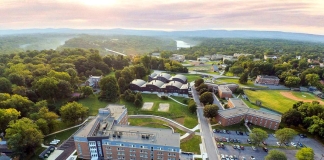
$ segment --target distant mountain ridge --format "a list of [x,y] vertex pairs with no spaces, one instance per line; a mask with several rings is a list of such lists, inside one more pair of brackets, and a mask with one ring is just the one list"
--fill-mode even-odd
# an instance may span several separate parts
[[104,34],[127,35],[149,36],[178,37],[196,37],[219,38],[254,38],[277,39],[294,40],[303,41],[316,42],[320,42],[324,43],[324,35],[319,35],[300,33],[285,32],[275,31],[261,31],[239,30],[235,30],[231,31],[227,30],[206,30],[184,31],[168,31],[146,30],[142,30],[122,29],[116,28],[118,29],[76,29],[64,28],[56,29],[48,28],[46,29],[33,29],[11,30],[0,30],[0,36],[6,35],[23,34]]

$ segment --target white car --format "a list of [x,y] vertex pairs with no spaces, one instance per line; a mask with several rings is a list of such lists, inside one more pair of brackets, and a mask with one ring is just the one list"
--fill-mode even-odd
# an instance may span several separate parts
[[256,148],[257,147],[252,146],[252,150],[254,150],[255,152]]
[[295,147],[296,147],[296,144],[293,142],[291,142],[291,145]]
[[282,145],[278,142],[276,142],[278,146]]
[[221,154],[221,158],[222,160],[225,159],[225,155],[223,154]]

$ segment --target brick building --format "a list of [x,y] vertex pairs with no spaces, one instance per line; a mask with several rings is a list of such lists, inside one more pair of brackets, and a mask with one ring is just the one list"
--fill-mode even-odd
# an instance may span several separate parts
[[216,118],[222,126],[227,126],[239,123],[243,120],[247,123],[252,123],[252,124],[275,130],[277,130],[281,121],[281,115],[262,111],[253,109],[248,107],[241,99],[237,98],[229,98],[228,104],[229,108],[230,109],[220,110],[219,109],[218,114]]
[[279,80],[279,78],[275,76],[259,75],[258,75],[255,81],[257,83],[261,84],[265,84],[270,85],[268,84],[273,85],[279,85],[280,78]]
[[150,159],[159,160],[179,160],[180,144],[180,133],[174,133],[169,129],[152,128],[132,126],[128,126],[127,109],[125,106],[115,105],[109,105],[108,107],[100,109],[97,116],[89,122],[74,135],[74,139],[78,157],[82,159],[101,160],[114,160],[118,159],[123,160],[152,160]]
[[220,98],[231,98],[232,96],[232,91],[225,85],[222,85],[218,86],[218,93]]

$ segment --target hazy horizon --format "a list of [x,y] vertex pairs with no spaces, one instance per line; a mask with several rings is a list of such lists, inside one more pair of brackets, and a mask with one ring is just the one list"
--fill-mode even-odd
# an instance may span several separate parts
[[301,0],[297,1],[293,0],[287,0],[283,2],[278,0],[269,1],[241,0],[219,1],[207,0],[203,1],[189,0],[159,0],[155,1],[141,0],[136,1],[116,0],[22,0],[0,0],[0,15],[3,17],[0,20],[0,27],[2,30],[11,29],[15,30],[26,29],[42,29],[51,28],[58,29],[62,28],[81,29],[113,29],[117,28],[143,30],[174,31],[182,31],[205,30],[211,29],[216,30],[239,30],[262,31],[276,31],[324,35],[324,1],[318,0],[311,1]]

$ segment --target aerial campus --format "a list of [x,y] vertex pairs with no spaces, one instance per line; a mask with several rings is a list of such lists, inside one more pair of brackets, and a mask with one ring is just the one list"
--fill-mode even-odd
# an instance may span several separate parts
[[[265,159],[274,155],[281,155],[287,159],[294,159],[303,160],[302,155],[316,159],[323,159],[323,127],[321,121],[324,110],[321,89],[323,85],[319,75],[323,70],[321,61],[296,56],[281,64],[280,58],[285,58],[279,54],[259,56],[243,53],[235,53],[231,55],[216,54],[187,59],[185,55],[154,52],[149,54],[136,57],[116,56],[106,56],[98,60],[99,53],[93,50],[68,49],[56,54],[64,54],[68,52],[71,57],[81,54],[89,58],[87,63],[93,63],[92,58],[96,59],[96,63],[109,66],[116,69],[105,72],[95,70],[90,66],[86,69],[84,65],[76,60],[74,64],[77,70],[88,70],[85,76],[81,77],[76,85],[80,88],[73,91],[49,85],[50,79],[57,81],[59,87],[64,79],[69,79],[69,84],[74,81],[71,73],[57,70],[52,70],[45,76],[31,84],[37,89],[35,93],[43,101],[31,101],[33,94],[26,93],[28,98],[23,99],[21,95],[14,91],[15,95],[10,95],[3,89],[1,104],[5,106],[11,103],[16,105],[18,109],[2,109],[4,114],[12,115],[8,120],[18,115],[17,111],[24,117],[16,122],[2,121],[10,125],[6,128],[6,136],[2,135],[0,150],[3,158],[15,157],[19,156],[28,159],[86,159],[93,160],[97,159],[154,160],[180,160],[207,159],[224,160]],[[16,138],[12,133],[18,134],[17,128],[29,138],[41,139],[33,144],[22,145],[17,149],[13,146],[16,142],[11,140]],[[23,110],[19,106],[18,102],[30,107],[34,112]],[[18,125],[28,126],[35,125],[36,131],[31,131]],[[52,55],[49,51],[36,52],[33,55],[43,54]],[[9,78],[9,82],[20,85],[15,79]],[[18,71],[12,68],[7,74],[11,75]],[[295,70],[290,69],[298,62]],[[173,68],[166,68],[171,63]],[[20,153],[21,150],[25,150],[25,154]],[[58,105],[63,105],[56,110]]]

